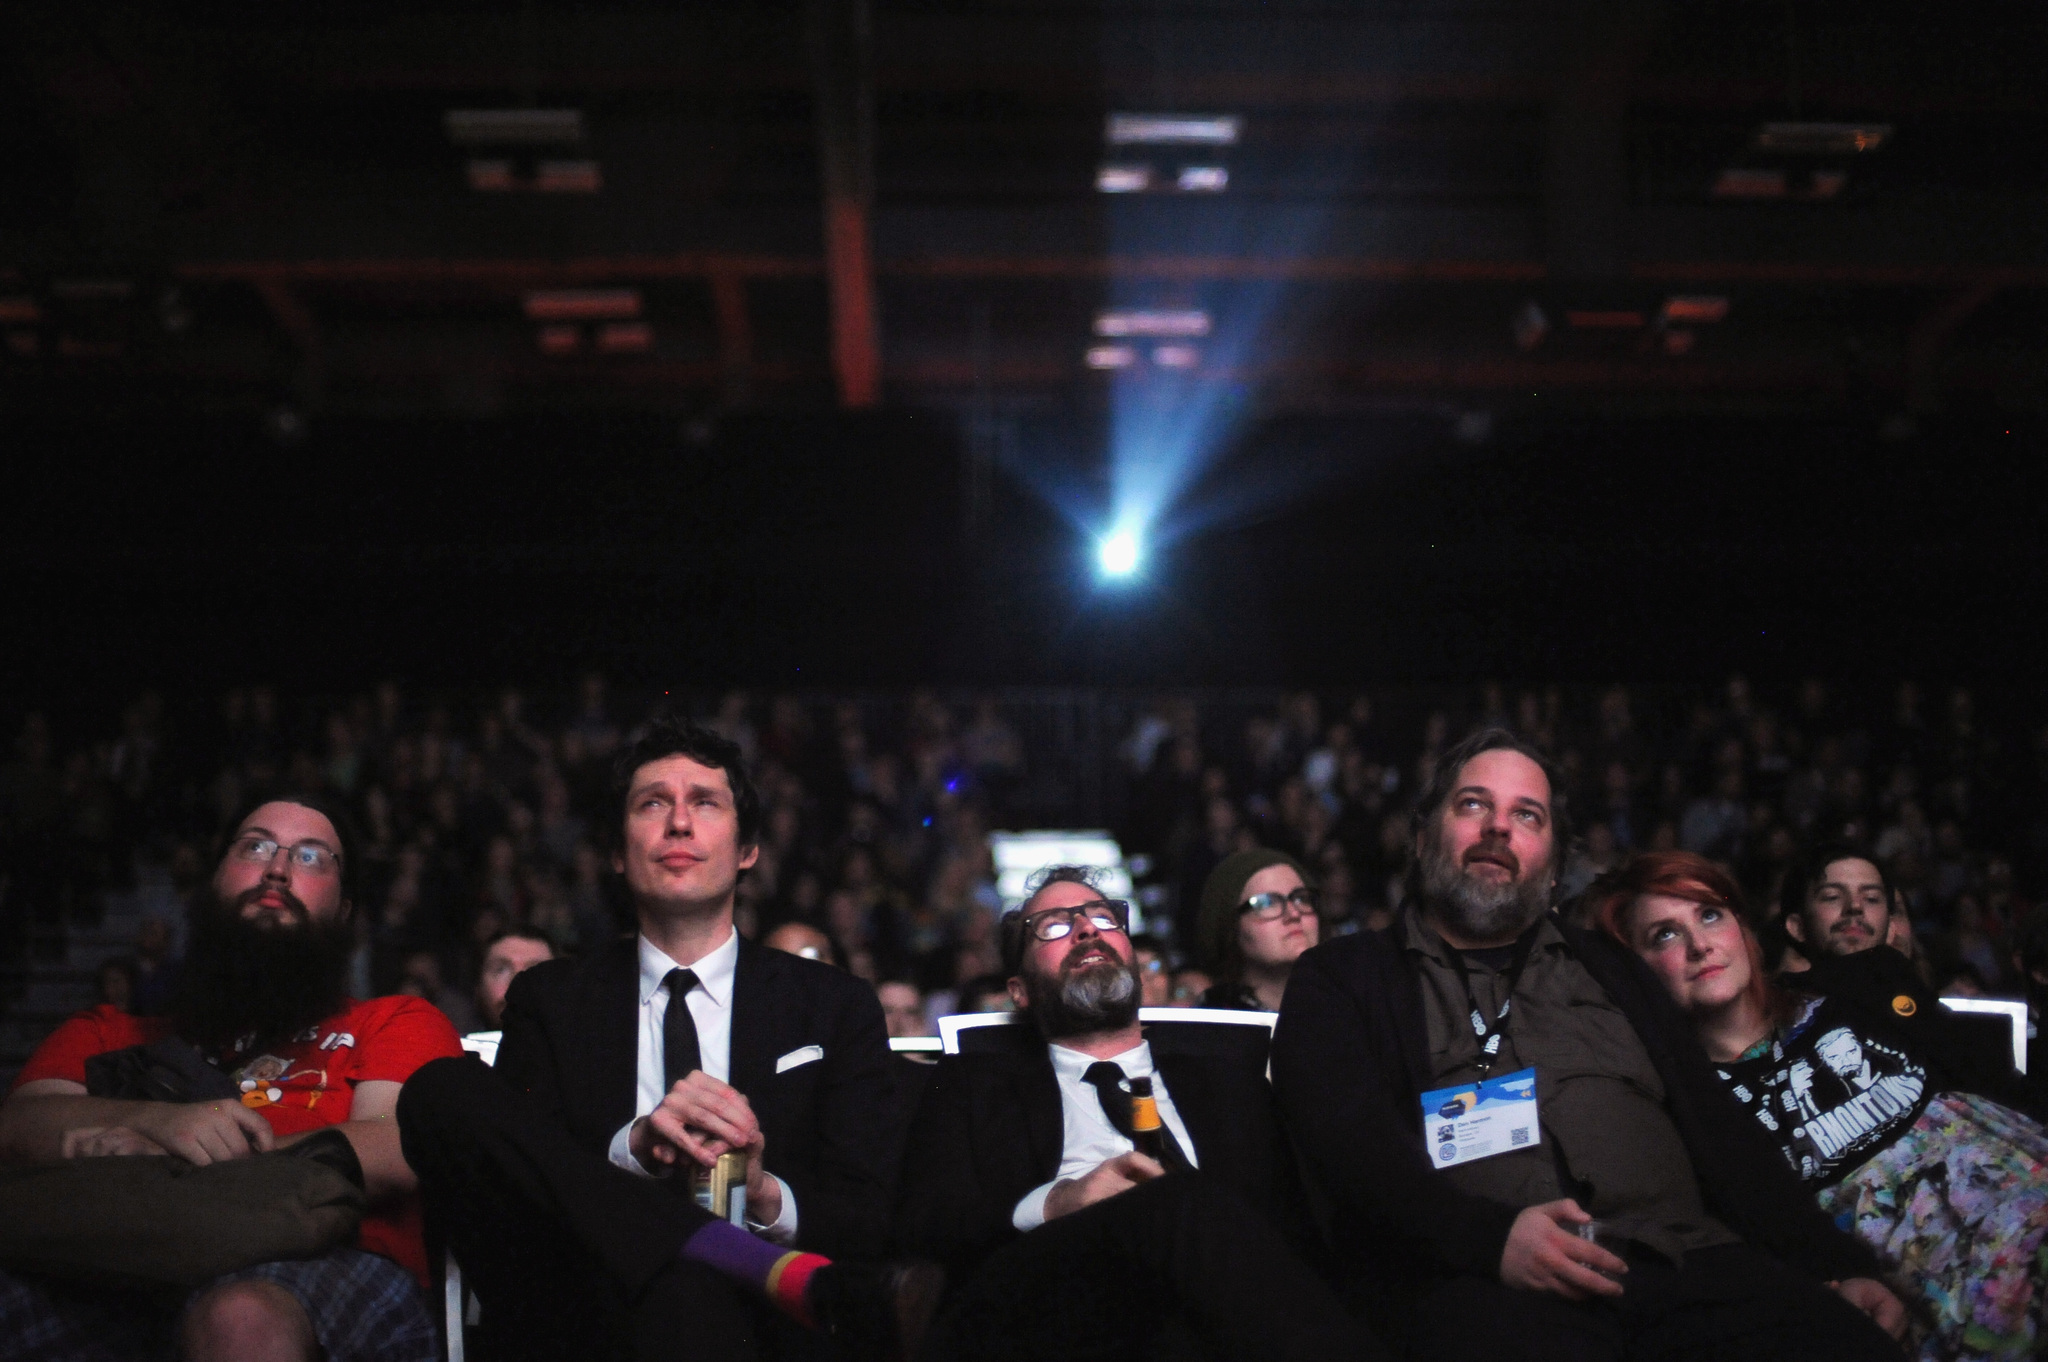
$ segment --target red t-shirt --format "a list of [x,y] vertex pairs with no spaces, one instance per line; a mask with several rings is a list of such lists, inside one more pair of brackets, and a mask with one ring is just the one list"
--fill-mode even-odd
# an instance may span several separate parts
[[[406,995],[348,1001],[344,1010],[286,1044],[250,1054],[234,1053],[223,1060],[243,1090],[242,1103],[261,1112],[279,1136],[296,1134],[349,1120],[356,1083],[380,1080],[402,1082],[429,1059],[462,1054],[459,1038],[445,1015],[423,1000]],[[48,1078],[85,1084],[85,1062],[90,1056],[159,1040],[170,1030],[167,1018],[137,1018],[104,1004],[69,1018],[39,1047],[16,1077],[14,1086]],[[363,1218],[358,1246],[390,1257],[410,1270],[425,1288],[430,1281],[416,1197],[408,1196]]]

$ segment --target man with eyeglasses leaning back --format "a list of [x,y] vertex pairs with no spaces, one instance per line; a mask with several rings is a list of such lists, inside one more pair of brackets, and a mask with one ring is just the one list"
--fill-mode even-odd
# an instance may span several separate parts
[[1209,874],[1202,889],[1195,944],[1202,966],[1214,982],[1198,1005],[1210,1008],[1278,1011],[1295,961],[1321,939],[1317,892],[1298,862],[1281,851],[1253,847],[1228,856]]
[[315,1257],[260,1263],[201,1286],[182,1301],[16,1273],[0,1273],[0,1339],[39,1342],[37,1357],[178,1355],[191,1360],[325,1357],[335,1362],[430,1362],[440,1350],[423,1291],[429,1276],[413,1173],[402,1156],[394,1112],[402,1084],[425,1062],[462,1052],[452,1024],[427,1002],[406,995],[360,1000],[346,996],[356,882],[346,817],[315,795],[263,801],[235,822],[211,880],[196,891],[190,910],[191,937],[168,1017],[141,1018],[104,1005],[68,1019],[30,1058],[0,1111],[0,1162],[170,1154],[195,1165],[228,1163],[282,1148],[329,1163],[363,1185],[368,1205],[354,1244]]
[[1104,899],[1088,869],[1055,866],[1000,926],[1009,995],[1032,1024],[1007,1027],[983,1047],[941,1060],[913,1125],[895,1226],[899,1250],[945,1261],[952,1290],[924,1354],[931,1359],[1122,1358],[1151,1352],[1154,1338],[1171,1324],[1194,1355],[1247,1360],[1383,1357],[1301,1256],[1312,1235],[1268,1083],[1256,1056],[1218,1056],[1164,1043],[1157,1055],[1138,1018],[1140,989],[1126,903]]

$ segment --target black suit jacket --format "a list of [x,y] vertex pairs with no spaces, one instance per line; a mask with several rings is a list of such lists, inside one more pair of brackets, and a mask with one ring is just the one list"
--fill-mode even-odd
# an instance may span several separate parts
[[[1033,1025],[1008,1028],[1006,1052],[947,1056],[939,1062],[911,1129],[894,1232],[901,1252],[945,1261],[955,1282],[964,1280],[987,1255],[1019,1236],[1011,1220],[1017,1203],[1031,1190],[1057,1177],[1063,1151],[1064,1123],[1060,1092],[1046,1045]],[[1302,1243],[1312,1232],[1271,1090],[1257,1062],[1240,1057],[1223,1059],[1187,1051],[1148,1029],[1156,1070],[1191,1139],[1202,1175],[1222,1180],[1269,1214],[1281,1230]]]
[[[797,1199],[799,1245],[832,1256],[873,1257],[882,1245],[901,1140],[885,1025],[874,990],[858,978],[824,964],[757,946],[742,938],[735,970],[730,1060],[730,1083],[747,1097],[766,1136],[764,1165],[788,1184]],[[611,943],[585,960],[546,962],[519,975],[508,994],[496,1069],[566,1127],[575,1141],[604,1157],[617,1130],[634,1117],[639,1025],[637,941]],[[777,1060],[807,1046],[822,1047],[822,1057],[776,1073]]]
[[[1319,1217],[1348,1269],[1390,1295],[1425,1279],[1461,1273],[1496,1279],[1508,1231],[1521,1208],[1463,1193],[1434,1167],[1423,1142],[1420,1094],[1433,1086],[1421,989],[1393,930],[1337,938],[1302,955],[1291,974],[1271,1057],[1274,1085]],[[1762,1130],[1718,1080],[1683,1015],[1641,961],[1616,942],[1558,924],[1576,956],[1633,1024],[1666,1087],[1666,1105],[1689,1152],[1708,1209],[1738,1235],[1818,1279],[1879,1275],[1871,1252],[1824,1217]]]

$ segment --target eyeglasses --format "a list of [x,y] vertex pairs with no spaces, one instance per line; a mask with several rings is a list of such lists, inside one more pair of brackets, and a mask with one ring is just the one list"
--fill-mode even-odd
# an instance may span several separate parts
[[1281,917],[1290,903],[1305,914],[1315,912],[1319,899],[1318,890],[1303,885],[1286,894],[1270,893],[1254,894],[1240,905],[1240,914],[1248,914],[1257,920],[1268,921]]
[[1122,901],[1100,900],[1068,908],[1055,908],[1032,914],[1024,920],[1024,927],[1037,941],[1048,942],[1064,938],[1071,933],[1077,918],[1084,918],[1099,932],[1122,932],[1128,919],[1129,905]]
[[[318,843],[306,841],[286,847],[294,868],[313,874],[328,875],[338,872],[340,861],[339,854]],[[233,845],[231,852],[241,860],[257,863],[267,863],[273,860],[282,844],[273,837],[252,835],[238,839]]]

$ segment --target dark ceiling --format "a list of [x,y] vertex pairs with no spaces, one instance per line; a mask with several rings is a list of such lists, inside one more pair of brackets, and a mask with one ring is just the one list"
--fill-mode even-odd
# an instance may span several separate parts
[[[1952,406],[2033,412],[2048,406],[2048,113],[2041,97],[2048,19],[2036,4],[1659,4],[1641,0],[1416,0],[1406,3],[753,0],[752,4],[104,4],[8,5],[0,24],[0,406],[119,405],[293,419],[625,410],[682,417],[862,405],[1024,414],[1099,412],[1119,382],[1086,362],[1097,311],[1110,302],[1205,309],[1216,329],[1195,370],[1276,418],[1415,409],[1846,412],[1899,420]],[[1114,112],[1230,113],[1243,120],[1224,193],[1105,195],[1094,186]],[[552,145],[458,146],[443,121],[450,109],[579,110],[581,139]],[[1767,122],[1884,126],[1877,149],[1801,154],[1758,145]],[[568,302],[609,316],[536,317],[536,292],[614,290]],[[1673,296],[1726,300],[1718,320],[1666,316]],[[1166,176],[1188,157],[1168,148],[1152,159]],[[473,189],[476,174],[530,187]]]

